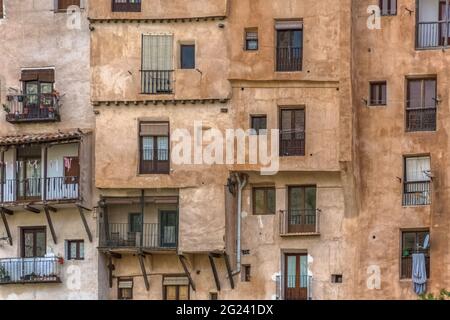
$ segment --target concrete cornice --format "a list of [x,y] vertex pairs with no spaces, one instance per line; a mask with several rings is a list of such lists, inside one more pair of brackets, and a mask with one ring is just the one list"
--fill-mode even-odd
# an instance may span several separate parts
[[160,104],[165,105],[171,104],[172,105],[183,104],[181,105],[190,104],[213,104],[218,103],[225,104],[231,99],[227,98],[209,98],[205,99],[164,99],[142,100],[95,100],[91,102],[94,107],[105,106],[111,106],[126,105],[124,106],[133,105],[156,105]]
[[150,24],[163,23],[179,23],[194,22],[217,21],[222,21],[228,18],[224,15],[220,15],[218,16],[212,16],[190,17],[154,18],[92,18],[88,17],[88,19],[91,24],[98,23],[146,23]]

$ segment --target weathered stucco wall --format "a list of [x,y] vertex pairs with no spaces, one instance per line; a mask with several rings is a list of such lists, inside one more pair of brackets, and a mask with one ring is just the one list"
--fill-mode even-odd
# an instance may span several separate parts
[[[443,288],[449,288],[448,251],[449,206],[448,191],[449,178],[446,169],[448,165],[448,122],[450,97],[448,93],[449,80],[448,69],[449,53],[444,50],[415,50],[416,1],[410,0],[398,1],[398,15],[381,18],[381,29],[369,30],[366,25],[368,17],[367,7],[376,1],[354,1],[354,31],[353,35],[354,47],[354,105],[358,112],[359,129],[358,131],[361,180],[360,198],[362,204],[358,221],[358,232],[349,240],[358,246],[358,285],[355,291],[356,297],[371,299],[418,299],[412,290],[411,280],[400,280],[401,229],[431,228],[431,270],[429,290],[436,294]],[[436,75],[438,96],[441,100],[437,108],[437,131],[405,133],[406,76],[421,76]],[[431,168],[434,176],[432,186],[432,206],[402,207],[403,156],[429,154],[431,158]],[[367,107],[363,101],[369,97],[369,81],[387,80],[387,107]],[[366,270],[371,264],[381,267],[381,290],[368,290],[366,283]],[[414,10],[411,14],[406,9]]]

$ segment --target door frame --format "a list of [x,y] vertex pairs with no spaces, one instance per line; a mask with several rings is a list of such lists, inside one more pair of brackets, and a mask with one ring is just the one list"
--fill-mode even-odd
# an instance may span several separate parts
[[35,248],[36,236],[36,232],[39,231],[43,231],[44,233],[45,249],[45,253],[47,249],[47,227],[45,226],[27,226],[25,227],[20,227],[20,254],[22,258],[26,258],[25,255],[25,240],[24,235],[25,237],[25,231],[29,231],[33,230],[34,231],[33,235],[34,234],[33,238],[34,244],[33,254],[35,255],[36,247]]
[[178,231],[179,225],[178,221],[179,217],[179,213],[178,209],[158,209],[158,217],[159,237],[158,242],[159,240],[159,246],[162,248],[173,248],[170,246],[163,246],[163,242],[162,221],[162,217],[163,213],[167,213],[167,212],[171,213],[175,213],[176,217],[175,230],[175,238],[176,236],[175,243],[175,247],[178,247],[178,235],[179,229]]
[[[304,255],[309,258],[309,253],[307,249],[283,249],[285,250],[281,250],[281,256],[280,258],[281,262],[281,266],[280,270],[281,270],[280,292],[280,299],[285,301],[286,297],[286,271],[287,271],[286,258],[289,255]],[[311,299],[310,298],[310,286],[308,282],[307,289],[307,300]]]

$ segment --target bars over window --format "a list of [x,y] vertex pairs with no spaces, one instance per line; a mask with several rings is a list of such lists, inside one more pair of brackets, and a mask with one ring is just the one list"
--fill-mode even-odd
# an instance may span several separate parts
[[170,169],[169,130],[169,122],[142,122],[140,125],[140,174],[169,174]]
[[397,0],[380,0],[379,3],[381,4],[379,4],[381,12],[381,15],[384,16],[397,15]]
[[67,10],[70,6],[75,6],[80,7],[80,4],[81,0],[57,0],[57,10],[59,11],[63,11]]
[[283,108],[280,112],[280,156],[305,156],[305,112],[304,108]]
[[379,106],[386,105],[387,103],[387,86],[386,81],[380,81],[378,82],[371,82],[370,85],[370,95],[369,104],[372,106]]
[[276,71],[281,72],[289,72],[300,71],[302,70],[303,42],[303,22],[299,20],[300,21],[277,21],[275,26],[277,35],[276,62]]
[[112,0],[112,11],[115,12],[140,12],[141,10],[141,0]]
[[416,49],[432,49],[446,47],[450,44],[450,6],[448,0],[418,0],[418,5],[416,11],[417,20],[416,33]]
[[424,79],[407,79],[406,122],[406,131],[436,131],[436,118],[437,96],[437,87],[436,78],[428,78]]
[[421,157],[406,157],[404,161],[405,165],[403,197],[403,205],[406,206],[427,205],[431,203],[431,181],[430,156],[423,156]]
[[173,55],[173,35],[143,35],[142,40],[142,59],[141,82],[141,89],[143,94],[168,94],[172,93],[173,77],[173,63],[172,59]]
[[430,258],[429,241],[425,241],[428,236],[429,238],[429,233],[428,229],[423,231],[406,231],[402,232],[401,255],[401,275],[400,275],[402,279],[412,279],[412,274],[413,264],[412,255],[416,253],[423,253],[425,256],[427,278],[431,277],[430,276]]

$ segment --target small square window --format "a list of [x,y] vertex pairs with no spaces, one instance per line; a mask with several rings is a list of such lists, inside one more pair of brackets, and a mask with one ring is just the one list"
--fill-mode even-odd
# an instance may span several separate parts
[[242,265],[243,271],[242,269],[241,281],[244,282],[250,282],[251,278],[251,265]]
[[258,33],[258,29],[254,28],[250,29],[246,29],[245,32],[245,50],[250,51],[255,51],[259,49]]
[[195,45],[182,45],[180,46],[181,56],[181,69],[195,69]]
[[261,135],[266,134],[267,130],[267,116],[265,115],[252,115],[251,118],[251,129],[255,130],[256,132],[256,134]]
[[82,240],[68,240],[67,243],[67,260],[84,260],[84,241]]
[[342,274],[332,274],[331,277],[331,282],[334,283],[341,283],[343,282],[343,278]]
[[380,0],[380,5],[381,15],[384,16],[390,16],[397,15],[397,0]]
[[118,299],[121,300],[132,300],[133,298],[133,278],[119,278],[118,281]]
[[382,81],[378,82],[371,82],[370,85],[370,99],[369,104],[372,106],[383,106],[387,104],[387,85],[386,81]]
[[214,292],[211,292],[210,295],[210,300],[218,300],[218,293]]
[[75,6],[80,7],[80,1],[82,0],[58,0],[57,3],[57,10],[59,11],[63,11],[67,10],[70,6]]
[[276,207],[275,198],[275,187],[259,187],[253,189],[253,215],[268,215],[275,214],[275,205]]

